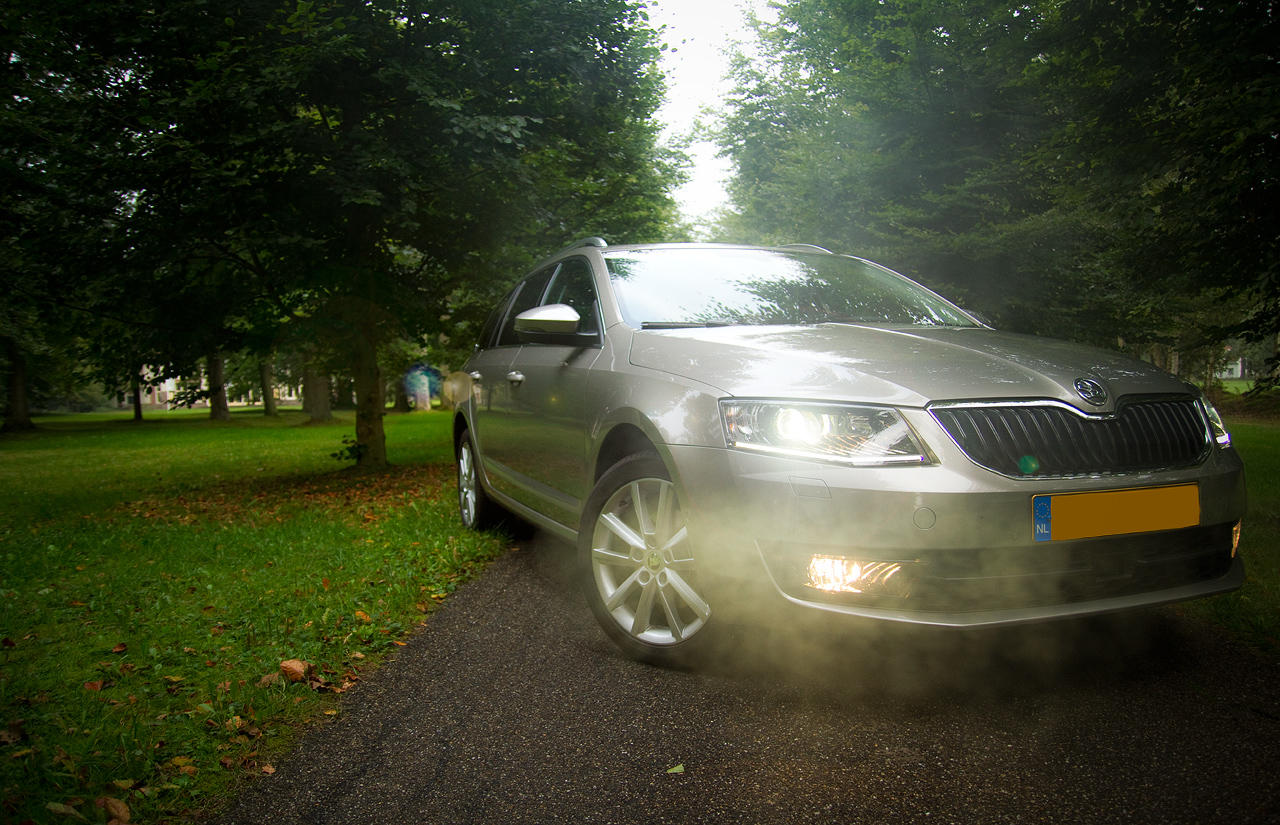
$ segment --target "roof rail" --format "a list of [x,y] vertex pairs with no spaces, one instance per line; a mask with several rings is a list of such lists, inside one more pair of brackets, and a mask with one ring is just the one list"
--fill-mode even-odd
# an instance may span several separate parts
[[577,248],[588,247],[604,248],[609,245],[603,238],[592,236],[580,239],[566,246],[557,252],[557,255]]
[[834,254],[830,250],[816,245],[804,243],[793,243],[789,244],[784,244],[779,248],[786,249],[790,249],[800,251],[818,252],[828,254]]

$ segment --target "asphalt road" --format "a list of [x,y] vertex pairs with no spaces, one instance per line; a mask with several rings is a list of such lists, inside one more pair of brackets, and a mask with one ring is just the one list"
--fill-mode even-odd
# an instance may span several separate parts
[[371,823],[1003,823],[1280,823],[1280,663],[1259,656],[1166,607],[1111,620],[998,633],[898,633],[872,636],[856,627],[839,634],[773,634],[750,628],[732,639],[724,660],[696,673],[662,670],[622,659],[595,624],[567,574],[568,549],[539,537],[500,560],[480,580],[458,591],[393,660],[345,698],[339,720],[312,733],[273,776],[260,778],[221,818],[225,825],[267,824],[364,825]]

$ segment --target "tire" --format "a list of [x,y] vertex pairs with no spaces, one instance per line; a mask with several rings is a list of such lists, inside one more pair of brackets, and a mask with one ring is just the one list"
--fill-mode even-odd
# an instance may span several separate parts
[[473,440],[468,429],[463,431],[458,441],[456,457],[459,512],[463,526],[471,530],[482,531],[496,527],[501,523],[502,511],[486,494],[481,480],[478,459]]
[[578,571],[581,585],[592,612],[607,635],[631,658],[665,666],[685,666],[696,662],[706,644],[711,608],[702,590],[706,578],[705,571],[699,571],[676,490],[661,459],[649,452],[626,457],[603,475],[587,500],[578,540]]

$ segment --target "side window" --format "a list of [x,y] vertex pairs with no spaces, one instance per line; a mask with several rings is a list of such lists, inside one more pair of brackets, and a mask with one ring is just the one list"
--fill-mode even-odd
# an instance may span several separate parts
[[561,265],[550,285],[542,304],[568,304],[580,315],[578,333],[598,333],[600,329],[600,314],[590,265],[585,259],[575,258],[566,261]]
[[520,342],[514,330],[515,317],[522,312],[540,305],[540,298],[555,268],[547,268],[527,278],[518,288],[518,292],[507,313],[496,346],[518,346]]

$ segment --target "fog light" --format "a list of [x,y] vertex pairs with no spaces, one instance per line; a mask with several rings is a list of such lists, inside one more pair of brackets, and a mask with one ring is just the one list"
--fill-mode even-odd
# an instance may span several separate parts
[[1232,551],[1231,555],[1233,559],[1236,555],[1241,535],[1241,528],[1242,522],[1238,521],[1233,528],[1232,535]]
[[814,556],[809,565],[807,586],[830,593],[856,593],[904,598],[909,595],[913,577],[905,571],[901,562],[870,561],[828,556]]

